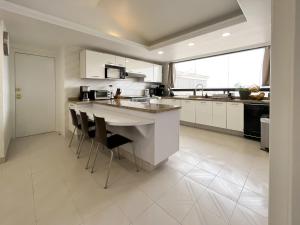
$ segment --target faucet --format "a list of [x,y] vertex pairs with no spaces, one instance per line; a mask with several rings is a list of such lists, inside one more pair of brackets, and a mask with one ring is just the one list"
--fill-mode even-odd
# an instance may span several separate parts
[[203,97],[204,85],[202,83],[198,83],[195,87],[194,91],[193,92],[194,96],[196,96],[197,89],[200,85],[202,88],[202,92],[201,96]]

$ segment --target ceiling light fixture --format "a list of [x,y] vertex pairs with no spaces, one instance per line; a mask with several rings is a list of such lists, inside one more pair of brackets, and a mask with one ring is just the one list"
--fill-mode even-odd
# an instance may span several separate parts
[[158,51],[159,56],[160,55],[164,54],[164,52],[162,51]]
[[222,34],[222,37],[227,37],[231,35],[231,33],[227,32],[226,32]]
[[189,45],[188,46],[192,47],[193,45],[194,47],[195,43],[191,42],[187,44]]

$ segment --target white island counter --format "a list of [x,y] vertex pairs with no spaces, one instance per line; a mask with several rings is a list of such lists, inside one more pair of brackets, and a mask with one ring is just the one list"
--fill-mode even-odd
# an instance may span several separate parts
[[[107,101],[102,101],[86,103],[78,102],[71,102],[70,107],[74,108],[79,114],[79,110],[87,113],[92,120],[93,116],[94,115],[105,118],[109,129],[113,132],[123,135],[132,140],[133,140],[136,153],[139,160],[139,166],[147,170],[151,170],[161,163],[167,160],[168,158],[179,150],[180,107],[160,104],[143,103],[131,102],[127,100],[120,100],[118,101],[111,100]],[[121,149],[124,150],[122,155],[131,160],[132,160],[131,154],[132,150],[130,145],[128,146],[124,145]]]

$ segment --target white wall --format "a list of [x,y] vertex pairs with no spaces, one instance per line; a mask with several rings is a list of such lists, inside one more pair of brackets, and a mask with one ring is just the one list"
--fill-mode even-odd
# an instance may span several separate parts
[[8,56],[4,56],[3,51],[3,33],[6,29],[3,21],[0,21],[0,77],[0,160],[3,161],[6,156],[7,150],[9,146],[12,136],[12,110],[10,102],[11,94],[10,96],[11,90],[10,92],[11,84],[11,79],[9,73],[9,60]]
[[272,25],[271,75],[271,86],[272,90],[271,101],[270,153],[270,194],[269,225],[296,225],[300,224],[300,213],[299,215],[300,203],[300,142],[299,136],[300,132],[300,121],[299,117],[300,113],[300,89],[300,27],[300,2],[295,0],[273,0]]

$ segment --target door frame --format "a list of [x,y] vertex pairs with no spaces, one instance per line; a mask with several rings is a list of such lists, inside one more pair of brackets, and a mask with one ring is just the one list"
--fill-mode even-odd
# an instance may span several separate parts
[[16,63],[15,58],[16,54],[20,54],[36,56],[51,58],[53,58],[54,62],[54,88],[55,92],[54,95],[54,99],[55,105],[54,103],[55,111],[55,128],[54,132],[57,131],[57,92],[57,61],[57,55],[55,51],[42,50],[42,49],[13,47],[10,56],[10,73],[12,76],[13,81],[12,82],[13,86],[11,89],[11,102],[13,107],[12,112],[15,114],[12,116],[13,120],[13,138],[16,138],[16,98],[15,94],[16,84]]

